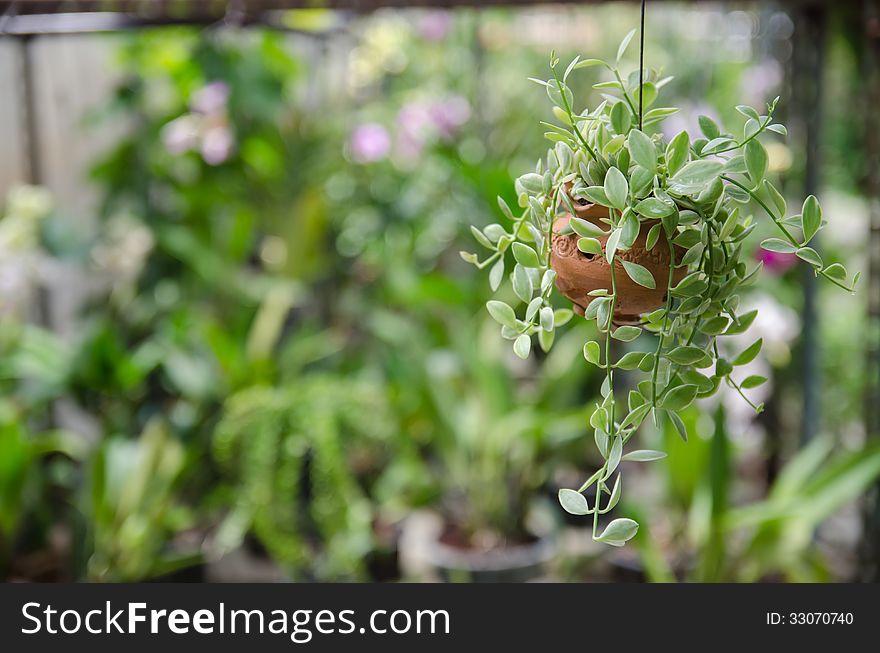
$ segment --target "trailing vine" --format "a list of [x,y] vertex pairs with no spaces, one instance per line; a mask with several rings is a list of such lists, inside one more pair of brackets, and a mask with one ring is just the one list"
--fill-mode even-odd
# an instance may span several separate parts
[[[628,518],[615,519],[599,534],[597,518],[615,508],[622,493],[621,461],[654,461],[666,455],[654,450],[623,450],[649,414],[657,425],[667,418],[685,441],[688,433],[679,413],[697,399],[713,395],[723,382],[736,391],[759,413],[764,406],[752,403],[744,392],[767,381],[761,376],[741,376],[736,371],[759,355],[761,338],[730,358],[721,355],[716,339],[746,332],[757,311],[739,311],[740,291],[754,282],[761,265],[749,270],[745,261],[746,241],[758,225],[747,209],[754,202],[782,236],[762,240],[761,248],[794,254],[811,266],[815,274],[850,292],[859,278],[850,279],[841,263],[827,264],[809,243],[823,225],[822,210],[814,195],[805,199],[799,214],[788,215],[785,198],[767,177],[768,154],[761,141],[770,135],[786,136],[786,128],[773,120],[778,98],[761,113],[746,104],[736,107],[745,122],[736,136],[703,115],[698,119],[703,136],[692,141],[684,130],[669,141],[651,131],[677,108],[652,107],[660,90],[672,79],[652,71],[640,70],[624,78],[619,65],[636,30],[622,40],[614,64],[597,59],[574,59],[559,75],[559,60],[551,53],[549,80],[532,79],[547,90],[556,122],[541,122],[547,139],[555,144],[533,170],[515,180],[519,209],[515,212],[499,197],[499,206],[509,225],[493,224],[471,231],[488,256],[462,252],[463,259],[489,271],[490,289],[498,291],[511,261],[510,281],[516,301],[489,300],[487,308],[520,358],[528,358],[534,335],[545,352],[552,346],[555,330],[571,319],[572,310],[552,308],[551,293],[558,274],[550,265],[553,237],[575,232],[579,251],[604,258],[610,266],[610,286],[592,291],[583,317],[596,323],[602,342],[590,340],[583,347],[585,360],[605,371],[600,400],[589,421],[604,464],[578,488],[559,491],[562,508],[576,515],[593,515],[593,539],[619,547],[635,535],[639,524]],[[663,284],[665,304],[639,318],[638,325],[614,325],[621,274],[648,290]],[[604,98],[596,108],[577,111],[568,80],[576,70],[602,66],[612,78],[594,85]],[[658,278],[638,262],[622,258],[646,228],[646,249],[667,248],[669,273]],[[624,399],[614,395],[616,371],[640,370],[646,375]],[[632,343],[646,332],[657,340],[649,351],[631,349],[613,361],[612,341]],[[575,204],[607,207],[608,217],[594,223],[577,217]],[[595,484],[595,501],[591,506],[583,493]],[[563,230],[553,227],[561,215],[569,218]]]

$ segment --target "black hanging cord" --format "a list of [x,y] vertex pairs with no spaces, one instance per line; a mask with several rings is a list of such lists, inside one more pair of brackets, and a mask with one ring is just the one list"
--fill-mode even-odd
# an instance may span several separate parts
[[640,38],[639,63],[640,68],[639,73],[639,129],[642,130],[643,124],[643,94],[644,72],[644,55],[645,33],[645,24],[646,0],[641,0]]

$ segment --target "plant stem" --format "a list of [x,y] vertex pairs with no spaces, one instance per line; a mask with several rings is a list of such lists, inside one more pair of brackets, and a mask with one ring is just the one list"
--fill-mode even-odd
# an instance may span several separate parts
[[[770,209],[767,205],[754,191],[735,179],[726,175],[721,175],[722,179],[731,183],[745,191],[761,206],[793,247],[800,249],[801,245],[788,230],[784,225],[780,223],[780,219]],[[853,288],[848,287],[827,274],[826,270],[821,270],[814,268],[817,274],[822,276],[835,285],[849,292],[854,292]]]
[[613,71],[616,79],[621,86],[621,90],[623,94],[625,100],[632,112],[634,116],[640,116],[639,111],[635,108],[634,104],[630,98],[628,93],[624,85],[621,77],[617,68],[614,68]]
[[592,157],[598,162],[599,158],[594,149],[589,144],[581,133],[576,121],[575,121],[573,113],[565,95],[562,84],[559,78],[554,66],[550,66],[566,112],[571,122],[573,131],[578,138]]
[[672,304],[672,296],[671,292],[675,265],[675,256],[674,247],[669,235],[664,228],[664,234],[665,234],[670,255],[670,260],[666,292],[667,300],[663,326],[658,337],[658,343],[654,359],[654,363],[652,372],[651,399],[651,403],[652,407],[656,407],[657,396],[656,393],[656,384],[659,367],[660,356],[662,352],[662,347],[668,325],[669,318]]

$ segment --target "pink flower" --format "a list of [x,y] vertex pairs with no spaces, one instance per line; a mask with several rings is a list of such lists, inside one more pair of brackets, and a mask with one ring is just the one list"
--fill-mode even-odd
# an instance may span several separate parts
[[204,86],[195,92],[191,99],[190,104],[193,111],[207,115],[214,114],[224,111],[229,98],[230,90],[228,84],[222,81],[215,81]]
[[453,17],[450,11],[442,10],[432,10],[423,15],[418,25],[418,31],[425,40],[437,42],[444,40],[450,32],[453,22]]
[[460,96],[453,96],[445,100],[431,105],[429,111],[434,127],[440,137],[445,140],[451,139],[455,133],[470,117],[470,106],[467,100]]
[[793,253],[782,253],[759,249],[756,254],[756,258],[763,263],[764,267],[770,272],[776,274],[782,274],[794,266],[797,262],[797,256]]
[[359,163],[368,163],[382,160],[389,154],[391,146],[391,139],[386,129],[378,123],[366,123],[355,128],[350,137],[349,146],[353,160]]
[[218,125],[206,129],[202,136],[201,147],[200,149],[203,160],[210,165],[218,165],[226,161],[230,156],[233,146],[233,141],[232,134],[226,126]]
[[194,116],[187,114],[176,119],[168,123],[162,128],[161,137],[165,149],[171,154],[177,156],[191,150],[195,147],[198,140],[199,132],[199,122]]

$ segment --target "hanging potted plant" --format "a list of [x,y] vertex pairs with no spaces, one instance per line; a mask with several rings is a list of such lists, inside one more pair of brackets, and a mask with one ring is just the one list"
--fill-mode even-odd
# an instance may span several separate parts
[[[816,197],[807,197],[799,214],[791,215],[779,190],[766,178],[768,155],[760,140],[771,133],[785,136],[785,127],[774,121],[775,101],[763,113],[745,104],[737,107],[745,122],[736,132],[728,132],[707,117],[699,118],[703,137],[693,140],[683,131],[668,141],[654,129],[677,108],[652,108],[660,89],[670,80],[644,68],[624,78],[618,66],[636,30],[621,42],[615,63],[576,57],[563,71],[551,53],[549,80],[533,80],[544,87],[553,105],[554,122],[542,122],[546,137],[555,144],[533,170],[515,180],[519,209],[515,211],[499,198],[499,206],[509,223],[471,229],[478,243],[490,252],[486,258],[462,251],[462,258],[489,272],[490,288],[498,290],[508,270],[517,305],[494,299],[486,306],[519,357],[529,356],[534,336],[545,351],[551,347],[559,320],[550,300],[554,286],[574,304],[575,310],[596,324],[601,338],[584,343],[584,358],[605,372],[600,401],[589,420],[603,464],[578,489],[560,489],[559,499],[566,512],[593,516],[593,539],[619,547],[635,535],[639,524],[628,518],[614,519],[599,533],[599,516],[613,510],[621,495],[620,461],[652,461],[666,456],[661,451],[625,450],[644,419],[669,420],[685,440],[688,431],[678,413],[697,399],[714,394],[723,382],[738,392],[759,413],[763,406],[752,404],[743,392],[764,382],[760,376],[741,377],[737,369],[755,359],[763,343],[759,340],[732,356],[722,355],[717,339],[747,331],[757,312],[739,310],[740,291],[754,281],[761,266],[750,270],[745,259],[745,240],[758,226],[747,208],[754,203],[779,233],[760,244],[766,251],[794,253],[827,281],[850,292],[855,284],[841,263],[826,264],[809,243],[822,226],[822,211]],[[598,66],[608,70],[612,79],[593,86],[603,91],[603,101],[593,109],[581,107],[567,82],[580,69]],[[655,336],[650,350],[629,351],[614,361],[612,342],[632,342],[646,332]],[[637,369],[645,375],[624,398],[615,394],[616,373]],[[595,498],[591,506],[584,495],[589,488]]]

